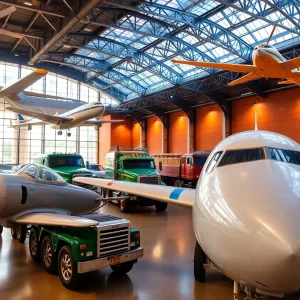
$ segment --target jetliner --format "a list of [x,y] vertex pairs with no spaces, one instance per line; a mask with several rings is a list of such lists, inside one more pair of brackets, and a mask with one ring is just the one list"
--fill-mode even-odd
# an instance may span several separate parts
[[281,79],[285,78],[285,80],[277,83],[282,85],[289,84],[295,84],[300,85],[300,73],[297,69],[300,65],[300,57],[295,58],[287,61],[278,51],[274,46],[268,45],[274,33],[276,27],[275,25],[266,44],[261,44],[255,47],[252,54],[253,65],[224,63],[206,62],[187,61],[172,59],[173,63],[183,64],[201,67],[214,68],[232,71],[235,72],[250,73],[242,77],[229,83],[228,86],[232,86],[254,80],[260,78],[277,78]]
[[205,280],[205,268],[216,268],[234,281],[234,299],[238,299],[238,295],[240,288],[244,289],[247,295],[246,299],[255,299],[254,293],[266,296],[282,297],[286,294],[300,292],[300,145],[288,137],[276,133],[259,130],[254,130],[235,134],[225,139],[218,144],[211,153],[206,162],[198,182],[196,190],[185,188],[158,186],[120,181],[79,177],[74,180],[78,182],[148,198],[159,201],[181,205],[193,208],[193,224],[197,241],[195,249],[194,264],[194,271],[195,279],[202,282]]
[[[26,88],[47,74],[47,71],[42,69],[35,69],[32,73],[21,79],[12,85],[0,91],[0,98],[9,103],[12,107],[6,107],[6,109],[18,114],[18,121],[15,125],[11,123],[11,127],[15,128],[22,127],[27,127],[30,131],[34,125],[42,125],[49,124],[54,129],[59,129],[58,135],[62,135],[62,130],[68,130],[67,136],[71,136],[69,129],[75,127],[84,125],[89,126],[89,125],[94,126],[96,131],[104,123],[123,122],[123,120],[102,120],[92,119],[103,115],[104,111],[104,105],[99,102],[95,102],[82,105],[78,107],[78,103],[75,103],[77,107],[62,113],[57,112],[54,114],[46,113],[43,108],[43,105],[47,106],[58,106],[60,109],[67,106],[62,103],[57,103],[62,101],[58,101],[42,99],[31,99],[37,97],[27,97],[23,92]],[[25,120],[20,114],[23,114],[33,118],[29,120]],[[29,110],[28,107],[34,107],[35,109],[39,108],[41,111],[39,112],[35,110]]]

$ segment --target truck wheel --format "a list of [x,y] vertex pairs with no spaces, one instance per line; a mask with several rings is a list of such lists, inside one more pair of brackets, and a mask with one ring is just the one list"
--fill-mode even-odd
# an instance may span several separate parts
[[31,227],[29,238],[29,250],[31,257],[34,261],[39,262],[41,261],[41,249],[38,240],[38,232],[37,228],[33,227],[32,229]]
[[161,212],[166,210],[168,205],[168,203],[162,202],[157,201],[156,203],[155,201],[155,206],[157,211]]
[[174,184],[175,187],[181,187],[181,181],[178,179],[177,179]]
[[14,240],[18,239],[17,238],[16,228],[14,227],[12,227],[11,230],[11,235]]
[[131,204],[129,199],[122,199],[124,200],[120,200],[120,208],[121,212],[125,213],[129,213],[130,212],[130,208]]
[[16,229],[16,239],[17,239],[19,243],[24,243],[26,238],[27,232],[27,225],[21,224],[17,224]]
[[127,273],[132,269],[134,262],[130,261],[128,262],[123,263],[116,265],[112,265],[111,268],[116,274],[125,274]]
[[205,264],[206,260],[206,256],[204,252],[200,246],[198,242],[196,242],[194,256],[194,277],[196,281],[203,282],[205,281],[205,269],[203,265]]
[[46,235],[43,240],[42,242],[41,249],[41,257],[43,266],[46,271],[51,274],[55,274],[57,273],[57,269],[56,258],[53,248],[51,237],[48,235]]
[[77,265],[75,261],[74,260],[72,252],[70,247],[66,245],[64,246],[63,246],[59,252],[58,259],[58,271],[60,279],[63,285],[67,288],[71,290],[73,290],[77,288],[79,275],[77,271]]
[[2,234],[3,230],[3,226],[0,225],[0,236]]

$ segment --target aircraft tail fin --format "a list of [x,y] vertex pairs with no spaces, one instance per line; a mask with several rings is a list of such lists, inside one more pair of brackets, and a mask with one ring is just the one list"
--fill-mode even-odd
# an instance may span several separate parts
[[31,73],[24,77],[20,79],[16,82],[8,87],[0,91],[0,96],[5,96],[8,98],[12,97],[10,96],[15,96],[24,91],[25,89],[33,84],[48,73],[46,70],[42,69],[36,69]]
[[24,121],[24,119],[22,115],[21,114],[17,114],[17,119],[20,123],[20,121]]

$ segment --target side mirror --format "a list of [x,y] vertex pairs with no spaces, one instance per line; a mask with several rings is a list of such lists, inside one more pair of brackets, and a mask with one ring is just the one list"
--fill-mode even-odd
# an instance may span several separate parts
[[89,161],[86,161],[86,168],[89,169]]

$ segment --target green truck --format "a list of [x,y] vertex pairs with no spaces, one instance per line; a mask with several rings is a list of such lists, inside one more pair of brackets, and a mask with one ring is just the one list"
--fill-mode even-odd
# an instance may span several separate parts
[[[105,158],[105,179],[109,179],[134,182],[157,185],[166,185],[161,181],[161,177],[156,168],[154,158],[150,156],[145,148],[122,148],[117,146],[110,149]],[[166,210],[168,204],[166,203],[132,195],[127,195],[129,199],[120,200],[119,203],[121,211],[125,213],[130,211],[132,206],[150,206],[155,205],[157,211],[162,211]],[[111,191],[107,189],[102,189],[102,197],[108,197],[112,196],[116,197],[125,195],[117,191]]]
[[80,283],[80,275],[89,272],[110,266],[113,272],[120,274],[128,273],[139,258],[143,257],[143,249],[140,245],[140,232],[136,229],[131,227],[130,221],[118,217],[101,214],[86,214],[81,217],[92,219],[99,222],[97,226],[86,227],[84,228],[76,227],[50,226],[31,226],[29,237],[29,251],[33,260],[37,262],[41,262],[45,270],[51,274],[58,274],[63,285],[67,288],[73,290],[77,288]]
[[[38,156],[33,159],[33,163],[44,165],[54,170],[69,183],[74,185],[73,178],[78,176],[91,177],[93,176],[92,172],[88,170],[85,166],[84,161],[81,155],[69,153],[70,154],[56,153],[51,154],[42,154]],[[79,185],[88,189],[90,186],[82,185],[77,183],[76,185]]]

